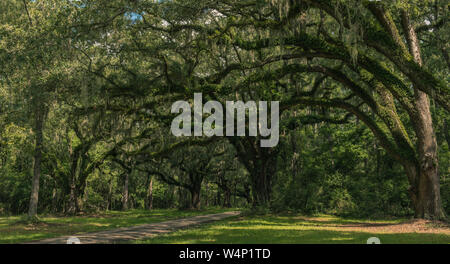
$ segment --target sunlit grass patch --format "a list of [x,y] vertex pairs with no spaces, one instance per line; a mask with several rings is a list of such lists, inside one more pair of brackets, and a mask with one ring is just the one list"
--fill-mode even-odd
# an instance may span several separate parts
[[[366,244],[368,237],[379,237],[382,243],[450,243],[450,236],[448,227],[443,227],[429,231],[420,229],[412,230],[408,219],[391,219],[371,220],[343,218],[332,216],[322,216],[306,217],[297,215],[281,216],[269,215],[265,216],[255,216],[237,217],[191,229],[177,231],[172,233],[134,242],[135,243],[194,243],[247,244],[251,243],[262,244],[271,244],[275,243],[288,244],[302,244],[306,243],[321,244],[335,244],[339,243]],[[405,230],[397,228],[403,225],[409,228]]]

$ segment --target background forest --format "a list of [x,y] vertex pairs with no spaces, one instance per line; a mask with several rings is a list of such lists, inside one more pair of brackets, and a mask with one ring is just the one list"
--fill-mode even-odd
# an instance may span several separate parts
[[[432,0],[364,1],[338,0],[160,0],[2,0],[0,6],[0,215],[28,214],[29,218],[44,213],[71,215],[109,210],[168,208],[238,207],[271,212],[294,211],[306,214],[323,213],[364,217],[391,216],[415,216],[421,218],[443,218],[450,213],[450,162],[449,17],[449,1]],[[174,137],[170,132],[172,102],[179,100],[192,101],[194,92],[202,92],[205,100],[280,101],[280,142],[275,148],[260,148],[260,137]]]

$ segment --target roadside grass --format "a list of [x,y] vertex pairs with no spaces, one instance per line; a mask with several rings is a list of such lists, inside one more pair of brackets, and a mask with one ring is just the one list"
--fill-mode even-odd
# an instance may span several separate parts
[[20,243],[67,235],[73,235],[88,232],[102,231],[122,227],[126,227],[144,224],[153,223],[182,218],[199,215],[219,213],[232,210],[234,209],[211,208],[200,210],[188,210],[166,209],[144,210],[112,211],[97,213],[83,216],[63,217],[48,215],[39,215],[39,221],[34,223],[30,223],[24,220],[26,216],[14,216],[0,217],[0,243]]
[[297,215],[279,216],[267,215],[265,216],[253,216],[235,217],[201,226],[196,228],[181,230],[168,234],[157,236],[149,239],[133,241],[132,243],[143,244],[149,243],[164,244],[202,244],[206,243],[231,244],[340,244],[366,244],[369,237],[378,237],[382,244],[450,244],[450,230],[448,226],[434,226],[424,223],[419,224],[409,219],[376,220],[358,219],[349,219],[324,215],[313,217],[305,217]]

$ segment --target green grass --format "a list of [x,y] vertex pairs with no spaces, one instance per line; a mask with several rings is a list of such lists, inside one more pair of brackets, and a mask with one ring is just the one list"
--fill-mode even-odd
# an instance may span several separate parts
[[[438,234],[428,233],[405,232],[395,229],[409,220],[405,219],[383,220],[346,219],[337,217],[323,216],[306,219],[295,215],[287,216],[270,216],[251,216],[231,218],[192,229],[182,230],[148,239],[135,241],[132,243],[158,243],[201,244],[205,243],[238,244],[256,243],[267,244],[279,243],[292,244],[330,244],[347,243],[366,244],[368,237],[378,237],[383,244],[407,243],[450,243],[450,235],[441,233],[438,228]],[[369,226],[385,227],[385,231],[357,231],[362,228]],[[349,226],[357,230],[348,230]],[[347,229],[343,228],[344,224]]]
[[98,214],[92,215],[68,217],[59,217],[47,215],[43,215],[39,216],[40,222],[35,224],[26,223],[24,216],[20,216],[0,217],[0,243],[19,243],[66,235],[73,235],[81,233],[107,230],[122,227],[159,222],[198,215],[218,213],[231,210],[211,208],[199,211],[191,210],[182,211],[174,209],[156,209],[151,211],[145,210],[115,211],[103,212]]
[[[352,219],[323,215],[315,217],[305,217],[298,215],[291,214],[289,215],[272,215],[235,217],[189,229],[185,229],[143,240],[131,241],[131,243],[179,243],[183,244],[198,243],[246,244],[251,243],[271,244],[276,243],[298,244],[307,243],[319,244],[350,243],[365,244],[368,238],[374,236],[380,238],[381,243],[450,243],[450,237],[449,228],[444,226],[433,226],[435,233],[417,233],[413,230],[405,232],[404,228],[407,224],[409,219],[388,219],[382,220]],[[181,211],[174,209],[158,209],[150,211],[145,210],[113,211],[93,215],[69,217],[40,216],[41,223],[33,224],[28,224],[23,221],[23,216],[5,217],[0,217],[0,243],[18,243],[66,235],[73,235],[86,232],[91,232],[150,223],[154,223],[168,220],[206,214],[228,211],[223,209],[208,209],[200,211]]]

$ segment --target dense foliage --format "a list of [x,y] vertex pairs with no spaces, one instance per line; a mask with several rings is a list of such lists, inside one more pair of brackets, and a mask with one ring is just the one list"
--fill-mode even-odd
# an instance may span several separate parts
[[[51,213],[76,214],[82,212],[137,208],[199,208],[203,206],[248,207],[266,210],[365,216],[394,215],[440,218],[450,214],[449,75],[449,6],[446,1],[250,0],[179,0],[156,1],[146,0],[7,0],[0,3],[0,214]],[[260,148],[261,137],[173,137],[170,132],[172,103],[178,100],[192,101],[194,92],[202,92],[205,100],[280,101],[280,143],[274,148]]]

